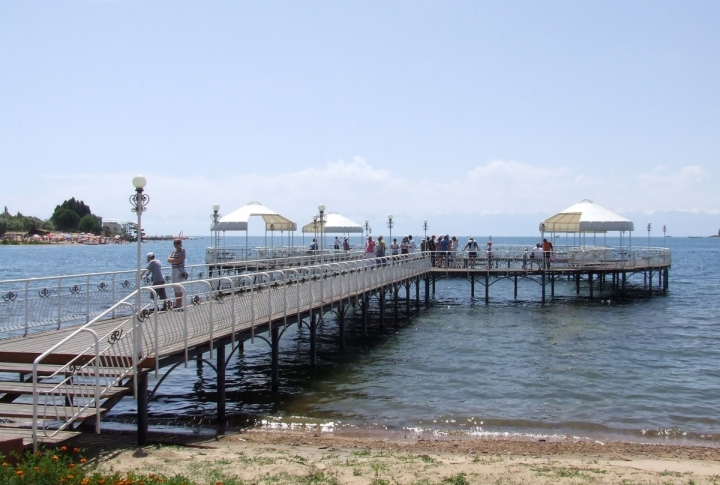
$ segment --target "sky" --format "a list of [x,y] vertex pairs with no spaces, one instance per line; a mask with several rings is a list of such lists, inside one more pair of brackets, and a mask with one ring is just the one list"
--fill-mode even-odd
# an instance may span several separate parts
[[[311,220],[320,204],[359,223],[369,220],[375,235],[386,232],[387,214],[394,214],[395,233],[421,234],[424,219],[433,233],[534,236],[541,220],[586,198],[634,221],[643,235],[648,221],[676,236],[717,234],[720,222],[720,1],[611,1],[364,1],[232,2],[68,0],[0,3],[0,154],[4,176],[0,178],[0,203],[14,213],[48,218],[60,202],[75,196],[104,218],[131,220],[132,176],[145,175],[150,203],[142,221],[147,234],[208,235],[213,203],[225,214],[255,200],[304,225]],[[249,234],[262,234],[262,223],[252,219]]]

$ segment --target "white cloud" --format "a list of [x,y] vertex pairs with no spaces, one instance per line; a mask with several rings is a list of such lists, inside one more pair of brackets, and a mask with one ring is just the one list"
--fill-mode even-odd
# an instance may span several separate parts
[[[619,212],[694,211],[717,213],[720,209],[720,200],[715,196],[713,180],[718,177],[700,165],[687,165],[672,173],[662,166],[648,173],[605,173],[601,175],[581,173],[570,167],[544,167],[513,161],[496,160],[467,171],[459,171],[450,161],[433,173],[397,173],[375,166],[357,157],[348,162],[341,160],[292,172],[269,175],[245,173],[246,168],[238,167],[236,174],[217,173],[209,166],[201,167],[198,173],[169,175],[151,172],[145,174],[148,180],[146,190],[152,199],[144,218],[150,233],[171,233],[202,234],[208,232],[212,204],[220,203],[222,213],[228,213],[254,199],[296,220],[301,225],[310,221],[320,203],[361,223],[367,218],[376,226],[384,226],[387,214],[395,214],[399,232],[404,220],[416,222],[425,218],[434,219],[478,220],[479,216],[496,214],[521,215],[554,213],[584,198],[589,198],[611,210]],[[134,173],[119,172],[99,174],[48,175],[39,180],[21,181],[1,187],[11,211],[48,217],[56,204],[72,196],[85,201],[94,212],[107,218],[128,219],[133,218],[127,198],[134,192],[131,183]]]

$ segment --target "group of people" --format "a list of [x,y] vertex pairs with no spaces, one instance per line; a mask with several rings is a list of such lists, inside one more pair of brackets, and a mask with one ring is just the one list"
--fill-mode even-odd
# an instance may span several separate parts
[[[146,270],[142,273],[141,278],[144,278],[147,274],[151,276],[152,284],[156,295],[162,303],[161,310],[165,311],[174,308],[179,311],[183,311],[182,307],[184,294],[182,286],[173,286],[175,299],[174,304],[169,302],[164,286],[166,283],[162,270],[162,265],[155,257],[154,252],[149,252],[146,256],[147,265]],[[173,242],[173,250],[167,258],[167,262],[171,264],[171,283],[181,283],[187,279],[188,275],[185,269],[186,253],[182,245],[182,239],[175,239]]]
[[[422,238],[420,245],[420,252],[431,252],[431,263],[434,267],[449,268],[454,267],[473,268],[477,266],[480,247],[471,235],[461,249],[458,237],[441,234],[438,238],[434,235],[427,238]],[[544,268],[549,270],[554,254],[553,244],[545,238],[542,243],[537,243],[533,249],[524,248],[522,268],[533,270],[536,263],[538,269]],[[390,256],[414,253],[417,249],[413,236],[403,236],[400,243],[395,238],[390,245]],[[384,257],[386,253],[386,245],[382,236],[378,236],[377,240],[373,240],[372,236],[366,236],[366,257]],[[492,267],[493,259],[493,244],[490,239],[485,246],[484,259],[488,268]],[[457,251],[467,252],[467,257],[458,258]]]
[[544,238],[542,243],[537,243],[535,247],[530,250],[528,248],[524,248],[522,268],[527,270],[529,262],[529,270],[533,270],[535,263],[538,269],[550,269],[551,262],[554,258],[554,248],[551,242]]

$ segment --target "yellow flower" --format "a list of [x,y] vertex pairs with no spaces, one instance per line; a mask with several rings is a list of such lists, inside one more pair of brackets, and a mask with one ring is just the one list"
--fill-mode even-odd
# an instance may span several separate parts
[[24,475],[24,471],[20,470],[19,470],[15,473],[19,476],[22,477]]
[[7,467],[8,465],[8,463],[4,462],[2,464],[3,467]]
[[85,458],[81,458],[80,462],[82,463],[86,463],[87,461],[87,459]]
[[53,461],[58,461],[59,458],[55,455],[53,455],[52,458]]

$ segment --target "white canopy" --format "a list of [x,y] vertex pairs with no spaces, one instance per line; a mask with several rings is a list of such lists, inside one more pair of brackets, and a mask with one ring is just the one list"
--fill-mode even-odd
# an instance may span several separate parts
[[544,232],[555,233],[570,233],[595,232],[602,233],[610,231],[634,231],[634,226],[633,222],[614,213],[596,204],[592,200],[585,199],[580,202],[545,220],[540,223],[540,230]]
[[[328,212],[326,215],[326,220],[323,226],[322,231],[325,233],[363,233],[364,230],[362,226],[335,212]],[[321,227],[320,223],[311,222],[302,228],[302,233],[309,233],[320,232]]]
[[266,231],[295,231],[297,228],[297,224],[274,211],[264,206],[258,202],[251,202],[246,205],[227,215],[222,217],[216,224],[213,224],[212,230],[217,231],[247,231],[249,218],[253,216],[260,216],[264,219]]

